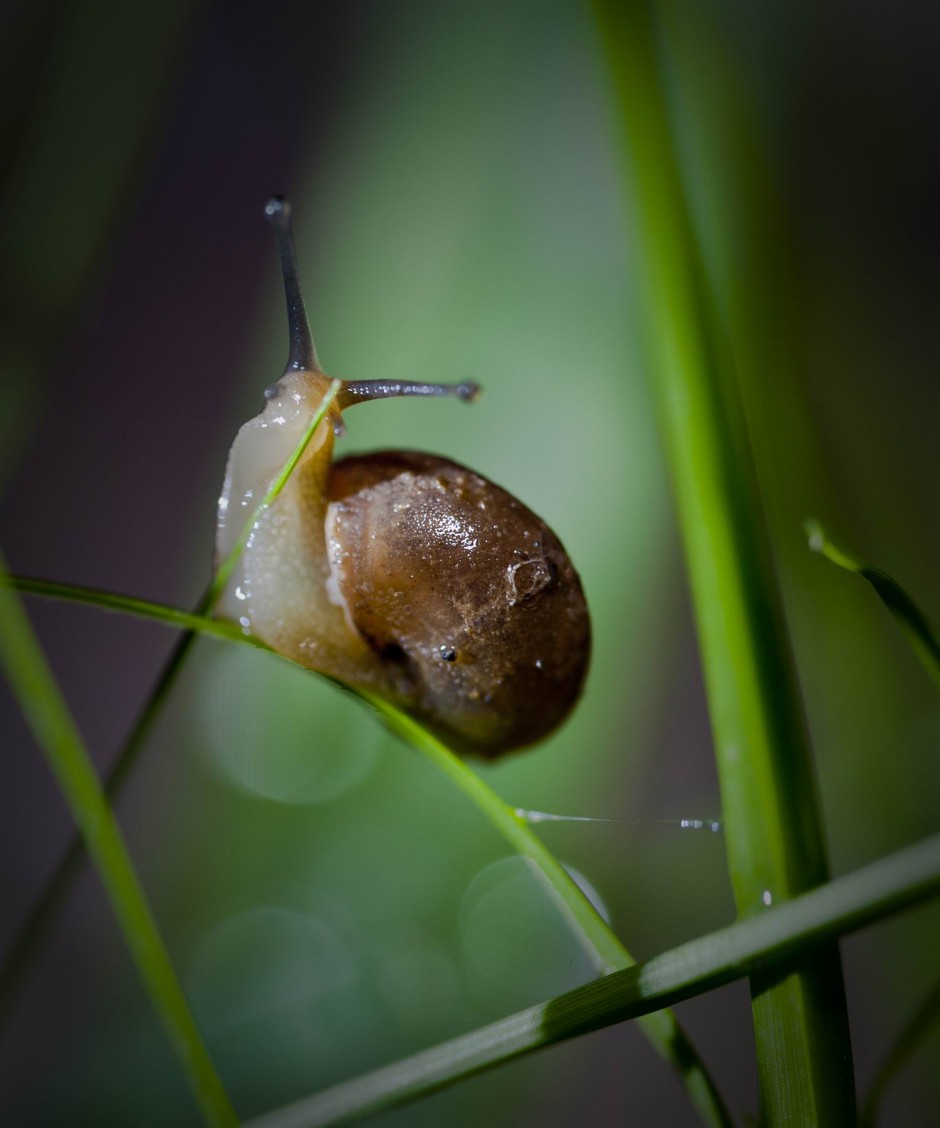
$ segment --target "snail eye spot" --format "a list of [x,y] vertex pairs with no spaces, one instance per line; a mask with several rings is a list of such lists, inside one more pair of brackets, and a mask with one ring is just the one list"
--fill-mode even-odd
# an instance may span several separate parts
[[450,662],[456,661],[457,653],[453,647],[446,645],[440,645],[439,650],[440,656],[443,661]]

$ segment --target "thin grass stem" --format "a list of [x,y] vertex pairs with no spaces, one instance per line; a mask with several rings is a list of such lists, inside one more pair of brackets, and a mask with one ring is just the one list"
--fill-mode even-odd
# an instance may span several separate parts
[[[211,633],[219,637],[252,642],[233,624],[214,622],[209,615],[241,555],[254,525],[277,498],[342,387],[342,381],[334,380],[288,459],[249,518],[232,550],[220,565],[192,613],[130,597],[32,579],[13,577],[0,568],[0,587],[14,585],[22,591],[51,598],[66,598],[185,628],[185,633],[177,640],[131,730],[105,778],[104,792],[110,803],[116,802],[132,774],[147,740],[179,676],[198,633]],[[10,1013],[18,985],[24,981],[59,916],[81,871],[87,848],[82,834],[75,834],[16,934],[0,968],[0,1025]]]
[[[349,690],[375,710],[393,732],[423,755],[468,797],[515,851],[532,861],[546,881],[561,910],[599,972],[603,974],[629,966],[633,962],[626,949],[593,908],[568,873],[534,833],[524,817],[506,803],[453,753],[415,722],[380,699],[355,690]],[[177,627],[187,625],[188,631],[269,650],[264,643],[231,624],[196,616],[167,606],[90,589],[0,573],[0,587],[7,586],[39,597],[79,602]],[[679,1071],[692,1101],[706,1124],[730,1125],[730,1117],[713,1082],[692,1044],[671,1011],[660,1011],[641,1020],[644,1031],[659,1053]],[[83,855],[81,848],[62,863],[63,875],[48,887],[49,908],[43,910],[48,918],[65,894]],[[9,998],[11,988],[29,943],[20,938],[9,954],[0,979],[0,1003]],[[34,930],[49,928],[50,918],[32,924]]]
[[872,587],[885,607],[894,618],[920,661],[935,683],[940,687],[940,636],[929,616],[894,578],[882,570],[865,563],[832,542],[819,522],[811,519],[805,527],[810,548],[838,566],[865,579]]
[[277,499],[303,455],[317,430],[332,406],[343,386],[343,380],[334,379],[330,384],[317,410],[312,416],[295,448],[281,469],[272,481],[261,501],[246,522],[236,542],[226,558],[218,565],[207,593],[207,610],[212,608],[222,593],[245,548],[252,531],[265,512]]
[[[87,840],[80,830],[73,834],[63,855],[18,931],[5,956],[0,972],[0,1025],[8,1018],[16,998],[17,989],[27,978],[45,943],[66,904],[69,894],[81,872],[88,850]],[[195,636],[193,630],[187,630],[177,641],[159,676],[155,685],[117,759],[105,779],[103,791],[108,802],[113,803],[132,771],[154,723],[178,675]]]
[[204,595],[195,610],[190,612],[168,605],[99,589],[0,572],[0,587],[10,587],[22,593],[46,599],[88,605],[103,611],[110,611],[150,621],[156,621],[173,628],[189,630],[199,634],[210,635],[226,640],[241,639],[243,633],[239,627],[227,621],[206,618],[198,609],[206,603]]
[[[380,712],[389,728],[422,754],[470,800],[516,853],[532,862],[545,881],[560,910],[588,956],[602,976],[635,965],[632,956],[589,901],[569,873],[547,848],[516,809],[508,805],[456,755],[413,720],[375,696],[359,694]],[[672,1012],[661,1010],[640,1019],[641,1029],[658,1053],[679,1073],[694,1105],[707,1124],[731,1125],[730,1116],[712,1079],[692,1043]]]
[[[631,966],[633,958],[595,910],[569,874],[543,844],[522,816],[502,801],[474,772],[423,728],[380,699],[359,691],[352,691],[375,708],[392,730],[426,757],[465,793],[516,852],[532,861],[545,880],[563,913],[600,974]],[[235,641],[259,643],[228,624],[225,631],[205,616],[218,599],[257,520],[278,496],[342,385],[334,381],[297,447],[246,524],[238,543],[217,571],[198,608],[193,615],[147,601],[21,577],[0,576],[0,582],[44,597],[76,600],[187,628],[107,781],[108,794],[116,797],[132,768],[144,738],[163,703],[197,632],[204,631]],[[678,1071],[693,1103],[706,1123],[716,1126],[731,1125],[730,1117],[701,1059],[673,1014],[663,1011],[643,1019],[641,1025],[652,1046]],[[27,957],[35,951],[41,937],[51,926],[80,867],[84,847],[79,839],[72,845],[24,925],[0,975],[0,1004],[25,971]]]
[[348,1123],[410,1101],[543,1047],[643,1015],[712,990],[744,976],[792,959],[795,951],[808,950],[940,894],[940,834],[905,849],[789,901],[767,913],[695,939],[650,960],[586,984],[566,994],[252,1120],[244,1128],[311,1128]]
[[127,848],[89,757],[16,594],[6,588],[0,589],[0,660],[22,710],[63,793],[104,886],[134,962],[207,1122],[219,1126],[238,1125],[238,1120],[204,1044],[135,873]]
[[[810,548],[837,566],[861,577],[870,584],[885,607],[894,618],[930,677],[940,687],[940,636],[930,617],[893,577],[881,569],[865,563],[833,542],[817,520],[809,520],[805,526]],[[898,1035],[888,1051],[871,1084],[860,1114],[860,1124],[865,1128],[874,1128],[884,1096],[891,1083],[940,1021],[940,979],[932,987]]]

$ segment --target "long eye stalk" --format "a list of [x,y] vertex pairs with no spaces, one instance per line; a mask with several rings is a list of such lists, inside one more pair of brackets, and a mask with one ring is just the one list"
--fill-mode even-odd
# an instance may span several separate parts
[[408,396],[440,397],[451,396],[466,402],[472,402],[480,392],[479,385],[471,381],[454,384],[423,383],[407,381],[383,380],[362,380],[360,381],[346,381],[337,398],[340,407],[344,409],[357,403],[378,399]]
[[[273,196],[265,203],[264,212],[275,230],[281,262],[287,309],[290,347],[286,369],[322,373],[309,325],[300,284],[292,229],[290,204],[283,196]],[[452,396],[466,402],[472,402],[481,390],[475,382],[467,381],[457,384],[437,384],[390,380],[343,381],[343,387],[336,400],[341,410],[358,403],[378,399],[408,396]]]
[[289,202],[281,196],[274,196],[267,201],[263,210],[275,230],[281,262],[287,308],[290,345],[287,369],[321,372],[307,316],[300,284],[291,221],[291,208]]

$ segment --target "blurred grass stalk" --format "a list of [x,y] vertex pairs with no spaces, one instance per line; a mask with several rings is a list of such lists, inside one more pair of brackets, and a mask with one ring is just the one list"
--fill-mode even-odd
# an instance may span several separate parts
[[[388,727],[441,771],[477,808],[520,857],[528,858],[540,873],[577,938],[602,976],[634,966],[632,957],[567,872],[518,813],[495,794],[474,771],[422,727],[383,700],[363,692],[349,690],[383,716]],[[182,639],[190,639],[197,633],[267,650],[266,645],[234,625],[134,598],[42,580],[13,576],[0,569],[0,595],[5,588],[55,599],[72,600],[188,629]],[[705,1123],[722,1128],[732,1122],[718,1092],[700,1057],[672,1011],[657,1008],[637,1020],[652,1045],[679,1074],[692,1102]],[[13,991],[26,971],[26,954],[32,952],[52,923],[76,873],[68,859],[75,853],[80,862],[85,853],[81,838],[41,897],[0,971],[0,1004]],[[357,1108],[371,1101],[369,1077],[360,1084],[354,1080],[343,1089]],[[144,711],[151,716],[162,705],[165,676]],[[219,585],[213,581],[202,604],[206,607],[218,596]],[[312,433],[327,406],[326,400],[302,442]],[[488,1050],[491,1064],[500,1060],[498,1045]],[[395,1084],[388,1091],[399,1100],[402,1086]],[[426,1091],[417,1084],[413,1095]],[[283,472],[277,479],[282,485],[287,475]],[[258,511],[270,503],[267,496]],[[449,1079],[458,1080],[462,1071]]]
[[86,750],[15,592],[0,586],[0,660],[28,722],[63,793],[107,893],[131,955],[182,1066],[207,1123],[220,1126],[238,1125],[238,1120],[204,1044],[135,873],[129,853]]
[[[718,764],[730,875],[740,916],[751,916],[828,880],[827,865],[807,735],[768,544],[743,412],[726,336],[708,282],[678,164],[661,63],[669,45],[643,1],[594,0],[622,121],[645,300],[641,312],[688,566]],[[838,946],[831,941],[782,969],[750,976],[763,1118],[768,1123],[840,1124],[854,1122],[855,1099],[850,1040]]]

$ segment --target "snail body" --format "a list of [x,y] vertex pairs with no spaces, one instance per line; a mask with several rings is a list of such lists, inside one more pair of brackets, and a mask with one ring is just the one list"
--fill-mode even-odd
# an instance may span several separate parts
[[[424,723],[456,751],[491,758],[542,739],[564,719],[580,694],[590,655],[590,625],[581,583],[560,541],[541,519],[501,487],[443,456],[407,451],[380,451],[333,461],[334,436],[342,430],[341,412],[356,402],[393,395],[453,395],[470,400],[476,386],[406,385],[367,381],[346,382],[275,503],[259,517],[217,609],[287,658],[350,685],[377,693]],[[219,507],[216,555],[223,560],[237,539],[246,520],[290,455],[331,384],[317,362],[298,287],[287,204],[275,198],[266,208],[279,236],[291,331],[291,356],[282,379],[268,390],[264,411],[241,428],[231,450]]]

